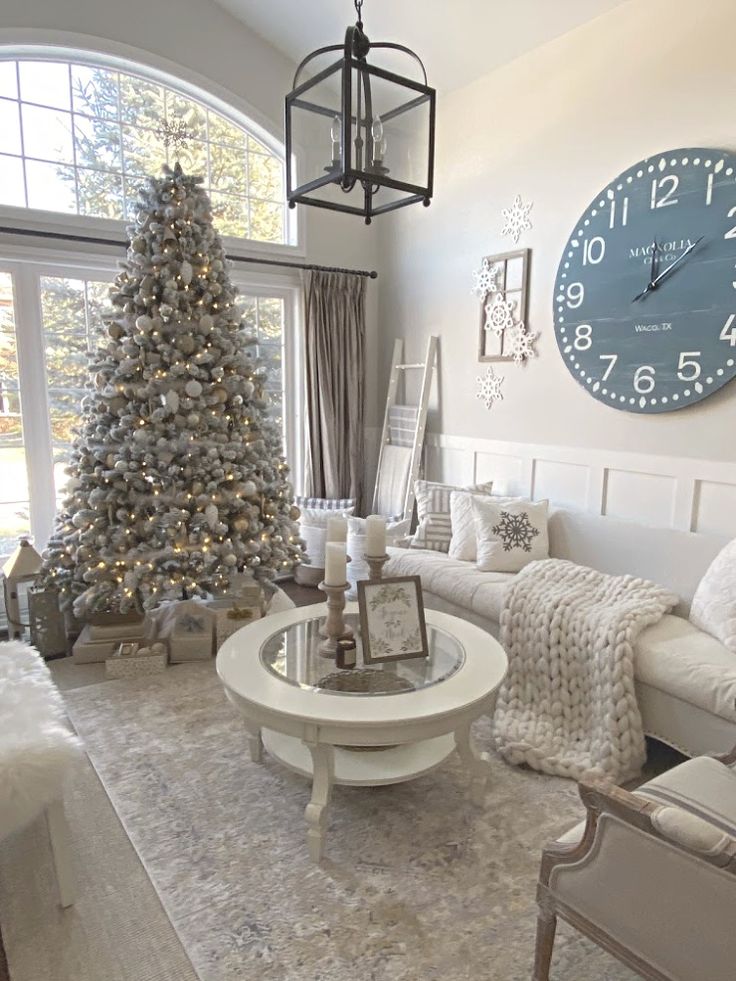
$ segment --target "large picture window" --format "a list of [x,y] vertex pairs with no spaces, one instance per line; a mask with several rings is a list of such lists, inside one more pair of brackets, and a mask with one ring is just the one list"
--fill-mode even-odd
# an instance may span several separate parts
[[[0,264],[0,485],[0,557],[10,553],[21,535],[33,534],[38,546],[44,546],[52,529],[55,511],[65,494],[68,477],[66,470],[88,378],[88,359],[102,337],[102,312],[108,308],[108,291],[115,269],[82,271],[77,269],[26,262]],[[292,366],[298,357],[294,310],[295,295],[293,289],[263,286],[236,278],[244,322],[257,336],[257,353],[269,366],[268,411],[282,431],[286,456],[295,471],[300,465],[299,386],[285,367],[288,361]]]
[[0,205],[127,221],[134,216],[138,186],[145,176],[158,174],[163,163],[179,160],[188,172],[200,174],[209,193],[218,230],[222,235],[281,245],[289,242],[284,196],[284,159],[240,124],[189,95],[145,77],[99,65],[47,60],[4,59],[0,52]]

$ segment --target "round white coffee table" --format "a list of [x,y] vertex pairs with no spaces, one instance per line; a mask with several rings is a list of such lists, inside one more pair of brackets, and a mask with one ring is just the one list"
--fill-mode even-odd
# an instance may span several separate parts
[[470,731],[473,720],[493,709],[496,693],[507,671],[507,658],[499,643],[483,630],[456,617],[431,610],[425,610],[430,657],[364,666],[361,657],[357,603],[348,603],[345,612],[358,640],[358,664],[355,670],[337,671],[334,661],[319,654],[319,627],[326,611],[323,604],[289,610],[245,626],[224,643],[217,656],[217,670],[228,698],[244,714],[252,760],[261,762],[263,748],[289,768],[312,779],[312,796],[305,813],[310,856],[319,862],[323,849],[328,807],[333,784],[371,786],[397,783],[417,777],[439,766],[456,748],[470,772],[472,797],[479,804],[484,798],[489,768],[489,754],[477,751]]

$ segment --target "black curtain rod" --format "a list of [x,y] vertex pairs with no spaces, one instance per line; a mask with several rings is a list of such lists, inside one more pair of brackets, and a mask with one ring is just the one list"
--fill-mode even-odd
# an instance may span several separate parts
[[[226,254],[226,259],[235,262],[259,264],[279,267],[341,273],[376,279],[378,274],[374,271],[361,270],[273,259],[264,259]],[[49,239],[100,245],[104,245],[127,249],[127,243],[98,237],[76,235],[67,233],[44,231],[4,226],[0,226],[0,233],[44,238]]]

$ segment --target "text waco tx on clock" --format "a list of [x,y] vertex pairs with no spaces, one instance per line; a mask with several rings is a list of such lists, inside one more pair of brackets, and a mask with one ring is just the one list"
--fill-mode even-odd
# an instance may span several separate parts
[[574,227],[559,264],[554,295],[554,320],[558,347],[570,373],[599,401],[625,411],[655,413],[683,408],[708,396],[736,377],[736,156],[720,149],[691,148],[669,151],[639,162],[610,183],[591,203]]

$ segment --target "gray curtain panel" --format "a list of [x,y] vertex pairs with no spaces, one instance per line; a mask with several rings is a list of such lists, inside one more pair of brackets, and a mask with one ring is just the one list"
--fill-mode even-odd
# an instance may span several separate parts
[[362,513],[363,500],[365,361],[365,278],[347,274],[309,270],[305,276],[305,331],[307,422],[308,427],[306,488],[308,496],[328,498],[356,498],[356,513]]

